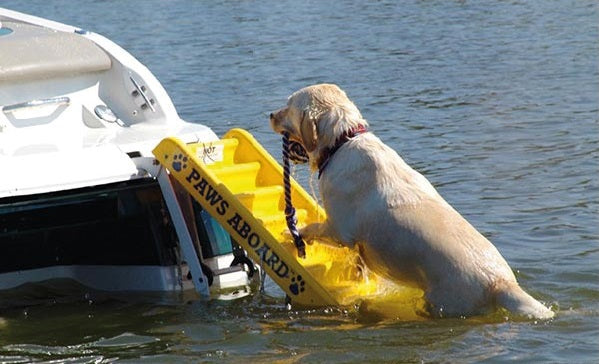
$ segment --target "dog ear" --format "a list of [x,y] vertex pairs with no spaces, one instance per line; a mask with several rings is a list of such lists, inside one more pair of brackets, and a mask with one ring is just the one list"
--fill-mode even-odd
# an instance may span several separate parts
[[313,152],[316,148],[318,138],[317,133],[316,120],[309,115],[311,114],[307,111],[303,111],[300,126],[300,136],[302,143],[305,148],[307,152]]

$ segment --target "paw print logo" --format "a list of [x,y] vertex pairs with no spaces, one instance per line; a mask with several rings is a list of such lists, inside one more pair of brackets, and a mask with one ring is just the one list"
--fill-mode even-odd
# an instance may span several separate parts
[[180,172],[181,170],[186,168],[187,166],[186,162],[188,161],[187,157],[181,154],[175,154],[173,158],[172,167],[175,171]]
[[291,280],[292,283],[290,284],[289,289],[294,295],[298,295],[300,292],[304,292],[305,290],[305,282],[300,274],[296,277],[293,277]]

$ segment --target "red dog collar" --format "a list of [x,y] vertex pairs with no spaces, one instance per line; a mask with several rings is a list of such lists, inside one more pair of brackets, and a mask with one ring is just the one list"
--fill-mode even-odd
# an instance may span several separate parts
[[319,171],[318,178],[320,179],[321,176],[333,155],[334,155],[339,148],[352,138],[358,135],[368,132],[367,128],[362,125],[358,126],[358,127],[345,132],[338,138],[333,146],[324,150],[318,162],[318,167]]

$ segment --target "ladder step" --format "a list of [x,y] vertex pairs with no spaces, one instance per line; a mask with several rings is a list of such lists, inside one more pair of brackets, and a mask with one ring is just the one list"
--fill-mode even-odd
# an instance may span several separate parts
[[[278,231],[283,232],[287,227],[284,211],[280,210],[278,213],[274,214],[262,215],[256,214],[256,218],[271,232],[276,232]],[[298,227],[302,226],[301,222],[306,220],[308,215],[308,211],[304,209],[296,209],[296,217],[298,220]]]
[[243,205],[250,210],[254,211],[255,213],[264,215],[266,214],[273,213],[277,214],[282,210],[281,203],[284,203],[283,199],[284,188],[277,185],[275,186],[259,187],[252,191],[245,191],[237,193],[236,196]]
[[245,191],[255,189],[257,176],[261,166],[259,162],[249,162],[247,163],[237,164],[229,166],[215,166],[210,168],[216,175],[228,188],[233,194],[236,194]]

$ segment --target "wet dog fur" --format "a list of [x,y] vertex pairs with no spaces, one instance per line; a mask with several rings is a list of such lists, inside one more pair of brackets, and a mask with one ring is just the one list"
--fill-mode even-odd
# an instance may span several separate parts
[[379,274],[402,283],[423,289],[432,314],[436,316],[467,316],[486,313],[500,305],[515,314],[532,318],[549,319],[555,314],[520,288],[510,267],[492,243],[481,234],[453,208],[445,201],[425,177],[413,169],[394,151],[371,132],[361,133],[348,139],[331,157],[328,153],[344,135],[352,135],[350,131],[369,126],[358,109],[340,88],[332,84],[318,84],[301,89],[289,96],[287,105],[271,114],[269,123],[276,133],[289,132],[291,139],[301,143],[309,154],[311,170],[318,170],[328,158],[319,180],[319,187],[327,218],[324,223],[313,224],[302,229],[301,234],[308,241],[316,237],[350,246],[357,244],[368,267]]

